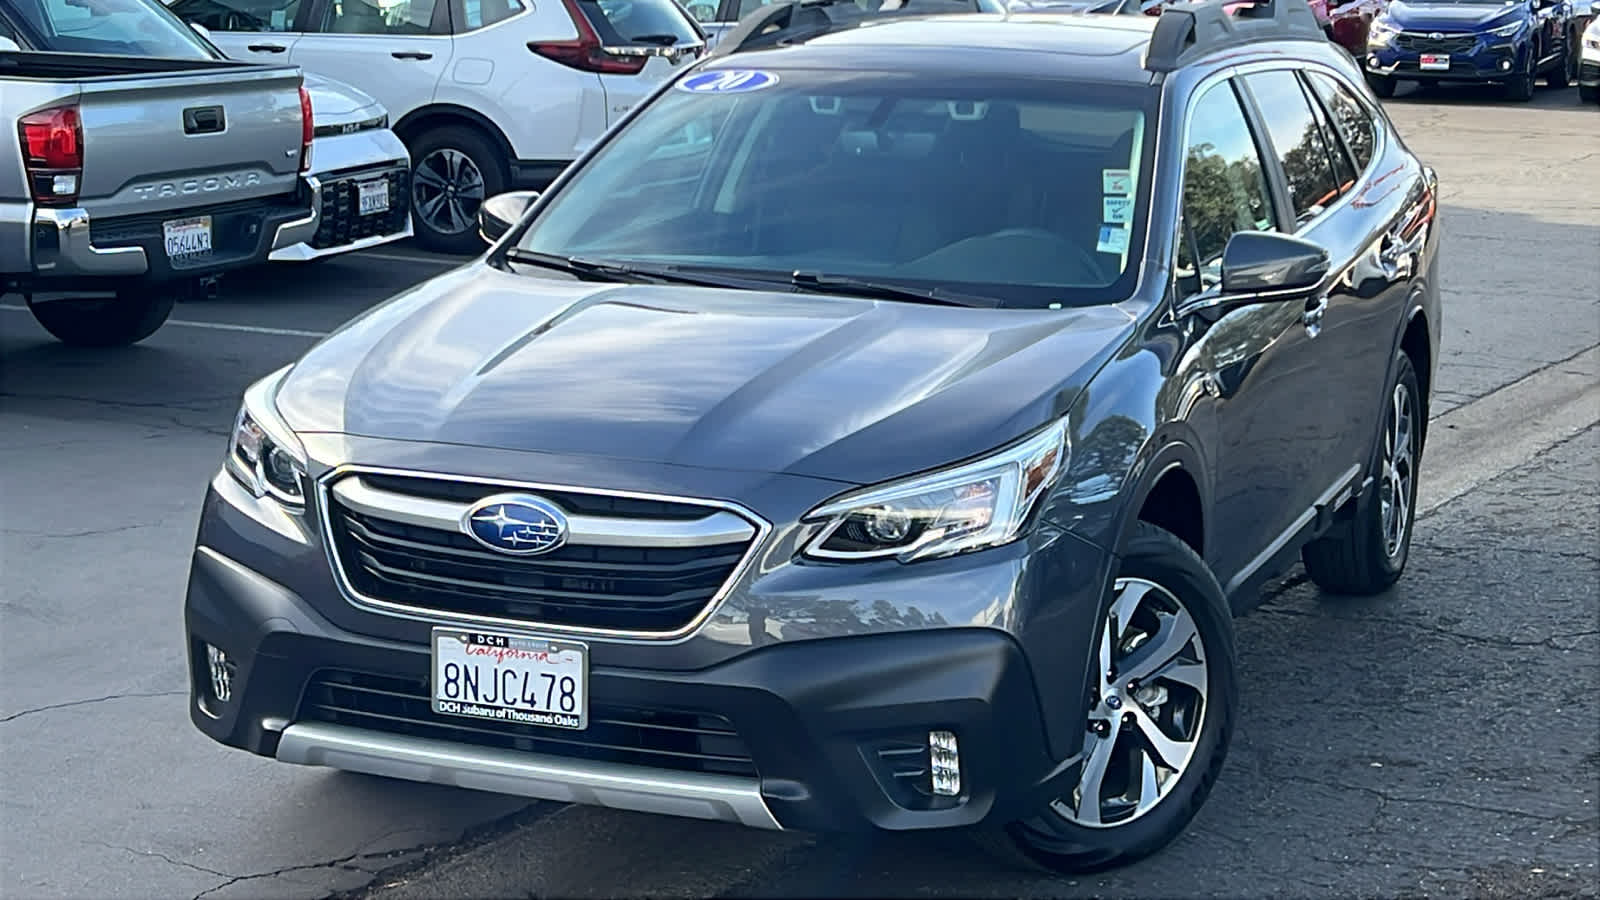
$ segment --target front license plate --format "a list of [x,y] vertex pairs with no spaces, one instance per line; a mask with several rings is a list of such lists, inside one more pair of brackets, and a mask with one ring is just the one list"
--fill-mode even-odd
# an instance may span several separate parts
[[587,728],[588,645],[574,641],[442,627],[432,631],[432,707],[435,713],[521,724],[580,730]]
[[1427,71],[1433,71],[1448,70],[1450,67],[1450,55],[1423,54],[1420,59],[1420,69]]
[[379,213],[387,211],[390,206],[388,185],[387,181],[381,181],[358,182],[358,205],[359,215],[366,215]]
[[192,218],[168,221],[163,223],[165,249],[169,259],[180,260],[212,252],[212,221],[210,215]]

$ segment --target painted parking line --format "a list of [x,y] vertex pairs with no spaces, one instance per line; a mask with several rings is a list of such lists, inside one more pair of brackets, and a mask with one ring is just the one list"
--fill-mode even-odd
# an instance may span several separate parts
[[[330,332],[260,326],[241,324],[223,323],[176,319],[170,319],[165,322],[163,327],[183,327],[253,334],[307,338],[321,338],[327,336]],[[0,310],[19,312],[30,312],[26,306],[13,304],[0,304]]]

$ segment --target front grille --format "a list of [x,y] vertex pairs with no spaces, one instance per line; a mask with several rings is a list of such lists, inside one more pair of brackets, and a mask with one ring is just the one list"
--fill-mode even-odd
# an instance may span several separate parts
[[[409,173],[404,167],[339,176],[323,183],[320,190],[321,218],[318,229],[310,243],[313,248],[320,249],[343,246],[364,238],[393,234],[403,230],[410,212]],[[363,216],[359,214],[359,183],[383,179],[387,184],[390,205],[387,211]]]
[[[332,491],[327,496],[331,540],[349,586],[362,597],[441,613],[495,618],[543,625],[656,634],[671,633],[691,624],[722,590],[750,548],[750,539],[708,545],[655,547],[568,543],[548,553],[530,557],[509,556],[489,550],[456,528],[427,527],[377,513],[346,508]],[[684,517],[691,511],[700,519],[717,511],[708,507],[640,500],[636,509],[618,499],[569,492],[538,492],[573,515],[588,506],[603,507],[613,503],[627,507],[629,515],[612,515],[645,522]],[[453,485],[442,480],[363,475],[363,483],[409,497],[444,499],[440,494],[457,493],[460,502],[474,502],[498,491],[483,485]]]
[[596,704],[590,706],[587,730],[575,731],[442,715],[432,711],[427,680],[332,670],[315,672],[305,688],[296,721],[315,721],[392,734],[570,758],[628,764],[683,771],[754,777],[758,773],[746,746],[727,718],[699,711],[652,709]]
[[1408,52],[1447,54],[1469,54],[1476,46],[1476,37],[1472,35],[1447,35],[1441,38],[1432,38],[1427,34],[1406,32],[1398,35],[1395,39],[1395,47]]

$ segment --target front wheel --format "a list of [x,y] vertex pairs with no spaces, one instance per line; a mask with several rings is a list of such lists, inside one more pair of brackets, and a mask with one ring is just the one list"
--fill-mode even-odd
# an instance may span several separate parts
[[1422,431],[1426,414],[1416,373],[1410,358],[1401,352],[1396,362],[1397,376],[1385,401],[1380,449],[1372,496],[1357,505],[1352,516],[1301,550],[1308,578],[1326,593],[1369,597],[1387,589],[1399,579],[1406,565],[1413,531],[1418,469],[1423,447]]
[[1577,80],[1578,61],[1578,55],[1575,51],[1579,43],[1570,33],[1564,45],[1565,49],[1563,63],[1547,76],[1548,84],[1555,89],[1565,89]]
[[1395,95],[1398,80],[1392,76],[1373,75],[1369,74],[1367,80],[1372,90],[1379,98],[1388,99]]
[[130,345],[149,337],[165,323],[175,305],[176,291],[171,284],[123,290],[111,299],[62,299],[28,303],[29,309],[39,324],[60,341],[69,345],[87,347],[110,347]]
[[1592,85],[1580,85],[1578,90],[1580,102],[1585,103],[1592,103],[1600,101],[1600,86]]
[[1100,626],[1083,759],[1075,788],[1053,800],[1037,816],[1009,826],[1002,832],[980,832],[980,838],[989,848],[1016,861],[1058,872],[1085,872],[1125,865],[1160,850],[1183,832],[1208,795],[1223,764],[1236,715],[1237,697],[1232,619],[1217,580],[1195,552],[1170,532],[1142,523],[1127,546]]

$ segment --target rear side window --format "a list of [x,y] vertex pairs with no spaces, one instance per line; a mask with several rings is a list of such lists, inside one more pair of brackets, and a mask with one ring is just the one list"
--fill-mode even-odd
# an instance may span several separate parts
[[1183,209],[1179,239],[1178,270],[1185,297],[1220,283],[1220,261],[1228,239],[1238,231],[1272,231],[1276,224],[1262,161],[1255,139],[1231,84],[1223,82],[1208,89],[1195,103],[1190,114],[1183,191]]
[[24,32],[32,32],[33,42],[41,51],[189,59],[213,59],[213,54],[193,31],[164,6],[126,0],[8,0],[7,7],[20,18],[19,25]]
[[1243,78],[1257,102],[1272,144],[1284,170],[1297,225],[1303,225],[1317,216],[1341,194],[1341,185],[1335,174],[1324,135],[1295,73],[1286,69],[1248,75]]
[[594,29],[604,46],[647,44],[663,46],[677,46],[697,44],[701,40],[698,30],[674,0],[575,0],[575,4]]
[[197,24],[215,32],[280,32],[292,30],[302,0],[179,0],[170,6],[171,10],[187,22]]
[[432,24],[438,0],[402,0],[392,3],[384,3],[380,0],[335,0],[326,7],[321,30],[328,33],[393,35],[427,35],[433,33]]
[[1329,112],[1359,171],[1364,171],[1371,162],[1374,152],[1375,123],[1371,115],[1349,89],[1335,79],[1322,73],[1308,73],[1308,79]]
[[459,34],[489,26],[508,19],[521,12],[526,8],[521,0],[458,0],[454,10],[455,15],[454,30]]

